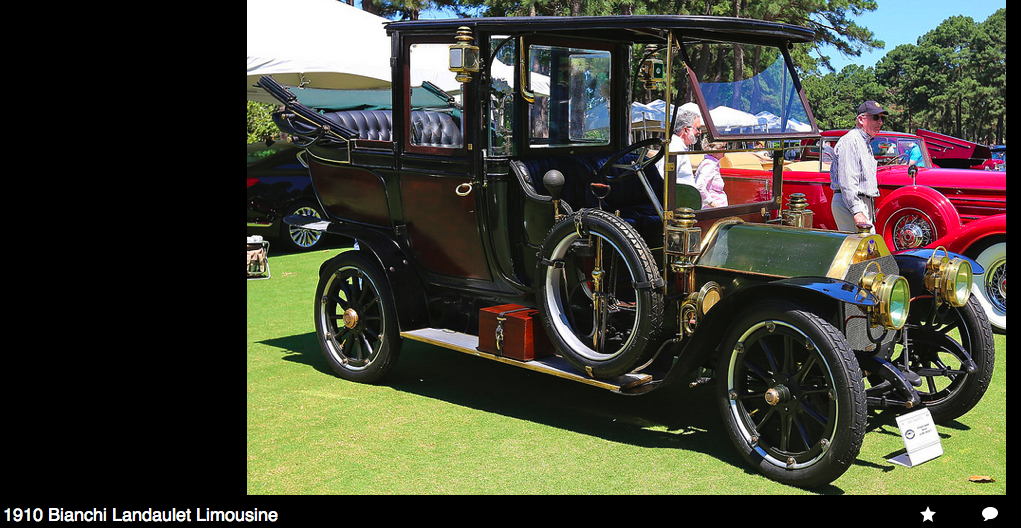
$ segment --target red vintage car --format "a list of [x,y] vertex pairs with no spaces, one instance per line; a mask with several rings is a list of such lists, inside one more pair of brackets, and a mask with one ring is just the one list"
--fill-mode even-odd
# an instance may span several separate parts
[[[928,146],[923,138],[909,133],[882,131],[871,142],[879,167],[877,173],[880,195],[876,203],[877,211],[876,232],[882,235],[892,251],[942,247],[975,259],[986,269],[981,281],[976,280],[973,288],[996,331],[1005,332],[1006,326],[1006,182],[1005,171],[942,168],[933,163]],[[806,148],[801,161],[784,162],[784,204],[794,193],[803,193],[814,216],[813,227],[835,231],[836,227],[829,207],[833,192],[830,188],[829,155],[833,146],[846,130],[822,131],[822,148]],[[773,163],[763,165],[761,159],[749,153],[729,153],[721,165],[725,180],[759,178]],[[911,163],[911,151],[916,148],[917,162]]]
[[917,134],[924,139],[931,158],[937,166],[947,168],[965,168],[985,170],[1005,170],[1005,161],[994,158],[990,147],[947,135],[922,129],[918,129]]

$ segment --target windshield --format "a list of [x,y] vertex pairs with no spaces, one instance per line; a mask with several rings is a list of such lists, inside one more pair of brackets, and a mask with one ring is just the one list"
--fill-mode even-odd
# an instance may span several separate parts
[[[915,165],[919,167],[934,167],[925,144],[921,138],[911,137],[900,137],[886,136],[881,134],[872,139],[870,143],[873,155],[880,165]],[[832,162],[832,149],[839,138],[827,138],[824,142],[822,162]]]
[[695,97],[701,99],[701,107],[710,111],[702,118],[712,136],[718,139],[788,137],[795,135],[814,135],[818,133],[815,123],[809,112],[784,55],[779,48],[728,43],[700,43],[686,47],[694,73]]

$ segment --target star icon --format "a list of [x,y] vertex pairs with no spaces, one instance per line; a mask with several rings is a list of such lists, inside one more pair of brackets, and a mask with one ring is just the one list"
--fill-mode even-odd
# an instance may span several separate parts
[[927,521],[934,522],[934,519],[933,519],[935,512],[930,510],[928,506],[927,506],[926,510],[919,513],[921,513],[923,517],[923,522]]

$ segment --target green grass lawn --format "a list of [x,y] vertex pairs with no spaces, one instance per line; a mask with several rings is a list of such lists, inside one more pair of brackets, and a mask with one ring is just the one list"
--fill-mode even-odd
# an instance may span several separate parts
[[[822,490],[807,491],[778,484],[758,475],[737,454],[723,428],[710,385],[692,389],[676,384],[643,396],[630,397],[416,342],[406,341],[396,368],[382,385],[354,384],[335,377],[321,354],[314,332],[313,299],[319,265],[340,250],[270,256],[272,279],[248,281],[247,400],[247,491],[248,495],[315,494],[684,494],[1006,495],[1005,336],[996,335],[996,368],[990,388],[979,406],[956,422],[939,426],[944,455],[910,469],[887,461],[905,449],[891,413],[870,414],[868,434],[856,463],[838,480]],[[972,475],[991,475],[993,483],[969,482]]]

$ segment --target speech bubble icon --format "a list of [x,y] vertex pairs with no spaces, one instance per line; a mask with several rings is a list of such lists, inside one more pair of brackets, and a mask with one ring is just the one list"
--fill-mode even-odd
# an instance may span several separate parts
[[996,518],[998,515],[998,510],[994,507],[987,507],[982,510],[982,514],[984,521],[987,521]]

